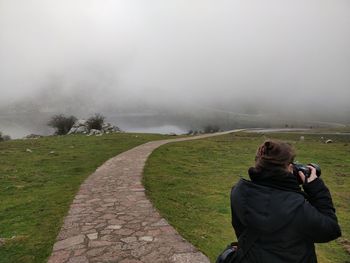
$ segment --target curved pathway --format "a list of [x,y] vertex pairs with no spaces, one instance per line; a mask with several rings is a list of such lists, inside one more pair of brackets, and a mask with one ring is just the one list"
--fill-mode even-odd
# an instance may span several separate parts
[[197,139],[226,134],[234,131],[214,133],[186,138],[182,138],[149,142],[122,153],[107,161],[85,180],[81,187],[72,204],[53,248],[53,252],[48,262],[53,263],[119,262],[124,263],[172,263],[209,263],[209,259],[200,252],[192,245],[181,237],[156,210],[146,196],[144,187],[141,183],[143,168],[148,157],[153,150],[166,143]]

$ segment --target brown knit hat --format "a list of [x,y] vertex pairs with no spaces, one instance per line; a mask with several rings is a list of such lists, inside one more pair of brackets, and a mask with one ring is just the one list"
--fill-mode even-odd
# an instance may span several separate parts
[[271,168],[275,166],[281,167],[285,167],[289,164],[293,162],[295,156],[295,152],[292,146],[288,143],[276,140],[267,140],[258,148],[255,159],[256,162],[255,167],[258,169]]

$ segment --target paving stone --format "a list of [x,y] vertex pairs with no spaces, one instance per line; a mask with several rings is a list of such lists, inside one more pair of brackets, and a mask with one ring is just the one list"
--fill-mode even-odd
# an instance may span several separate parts
[[134,230],[128,229],[119,229],[121,230],[117,230],[113,232],[113,233],[124,236],[128,236],[135,232]]
[[164,256],[162,255],[161,255],[155,251],[152,252],[147,255],[140,258],[142,262],[149,262],[156,263],[167,262],[167,260],[164,260]]
[[147,231],[147,235],[155,237],[156,236],[160,235],[160,234],[163,232],[158,229],[154,229],[152,230]]
[[169,247],[160,247],[156,250],[161,254],[168,255],[172,249],[172,248],[168,246]]
[[90,241],[88,246],[92,248],[97,247],[105,246],[109,246],[113,244],[112,242],[108,241],[94,240],[96,241]]
[[88,263],[88,261],[87,257],[83,256],[79,256],[77,257],[73,257],[69,259],[68,263]]
[[98,198],[94,198],[96,199],[91,199],[86,202],[89,203],[90,203],[102,201]]
[[83,255],[86,251],[86,249],[84,248],[82,249],[78,249],[74,251],[74,256],[79,256]]
[[121,225],[125,224],[125,221],[117,219],[110,219],[112,220],[108,220],[108,224],[113,225]]
[[87,237],[91,240],[97,239],[98,237],[98,233],[91,233],[93,234],[88,234]]
[[53,253],[48,262],[49,263],[59,263],[64,262],[69,258],[71,251],[67,251],[61,250],[62,251],[57,251]]
[[95,227],[92,225],[86,225],[88,226],[84,226],[80,229],[83,231],[87,231],[92,229]]
[[114,219],[117,217],[113,214],[106,214],[102,216],[101,219]]
[[107,224],[103,222],[104,223],[100,223],[94,227],[96,228],[94,229],[101,229],[105,228]]
[[56,242],[53,248],[53,251],[55,251],[68,248],[69,247],[83,243],[85,239],[85,236],[83,235],[78,235]]
[[108,229],[100,231],[100,234],[103,235],[111,234],[113,231],[112,229]]
[[162,226],[168,226],[169,225],[167,221],[165,219],[161,219],[157,222],[152,224],[151,226],[159,227]]
[[115,235],[103,235],[105,236],[101,236],[100,239],[100,240],[104,241],[115,242],[120,240],[120,237]]
[[141,241],[152,242],[153,241],[153,237],[151,236],[141,236],[143,237],[139,237],[140,242]]
[[122,226],[120,225],[110,225],[106,227],[109,229],[117,230],[122,228]]
[[136,258],[140,258],[140,257],[148,254],[155,248],[151,246],[146,246],[142,245],[144,246],[139,246],[138,249],[133,250],[131,251],[131,255]]
[[210,262],[207,257],[200,253],[184,253],[182,254],[176,254],[171,258],[172,262],[177,263],[210,263]]
[[90,250],[85,254],[89,257],[95,257],[102,254],[106,248],[95,248]]
[[122,263],[141,263],[143,262],[135,259],[125,259],[119,262]]
[[115,198],[106,198],[108,199],[104,199],[103,201],[108,203],[112,202],[116,202],[119,200]]
[[125,237],[127,238],[122,238],[121,241],[127,243],[129,243],[137,241],[137,238],[135,237]]
[[138,231],[133,234],[133,235],[137,237],[144,236],[145,234],[146,233],[142,231]]

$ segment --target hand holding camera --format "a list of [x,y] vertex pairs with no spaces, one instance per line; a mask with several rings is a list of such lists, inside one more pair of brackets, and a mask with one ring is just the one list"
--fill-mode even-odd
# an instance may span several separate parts
[[317,178],[321,175],[321,169],[319,165],[312,163],[305,165],[297,163],[293,163],[293,174],[297,177],[300,184],[309,183],[316,179]]
[[[309,176],[308,177],[304,175],[305,174],[301,171],[298,172],[299,177],[300,177],[304,184],[305,183],[309,183],[316,179],[317,178],[319,177],[316,174],[316,169],[312,166],[307,166],[310,168],[311,172]],[[307,180],[306,182],[304,181]]]

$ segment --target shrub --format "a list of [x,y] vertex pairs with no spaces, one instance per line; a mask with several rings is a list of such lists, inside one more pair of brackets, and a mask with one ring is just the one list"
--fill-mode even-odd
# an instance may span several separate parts
[[204,127],[204,133],[213,133],[218,132],[220,131],[220,127],[216,125],[208,125]]
[[11,140],[11,137],[8,135],[4,135],[1,131],[0,134],[0,143],[2,141],[6,141]]
[[87,120],[88,128],[89,130],[93,129],[100,130],[102,129],[102,126],[104,122],[105,118],[103,115],[99,114],[95,114],[95,115],[91,117]]
[[7,141],[11,140],[11,137],[8,135],[4,135],[2,136],[3,140],[3,141]]
[[61,114],[57,115],[54,115],[50,120],[48,123],[49,126],[56,129],[56,130],[55,134],[59,135],[63,135],[67,134],[74,124],[77,119],[75,116],[71,116],[67,117],[65,115]]

